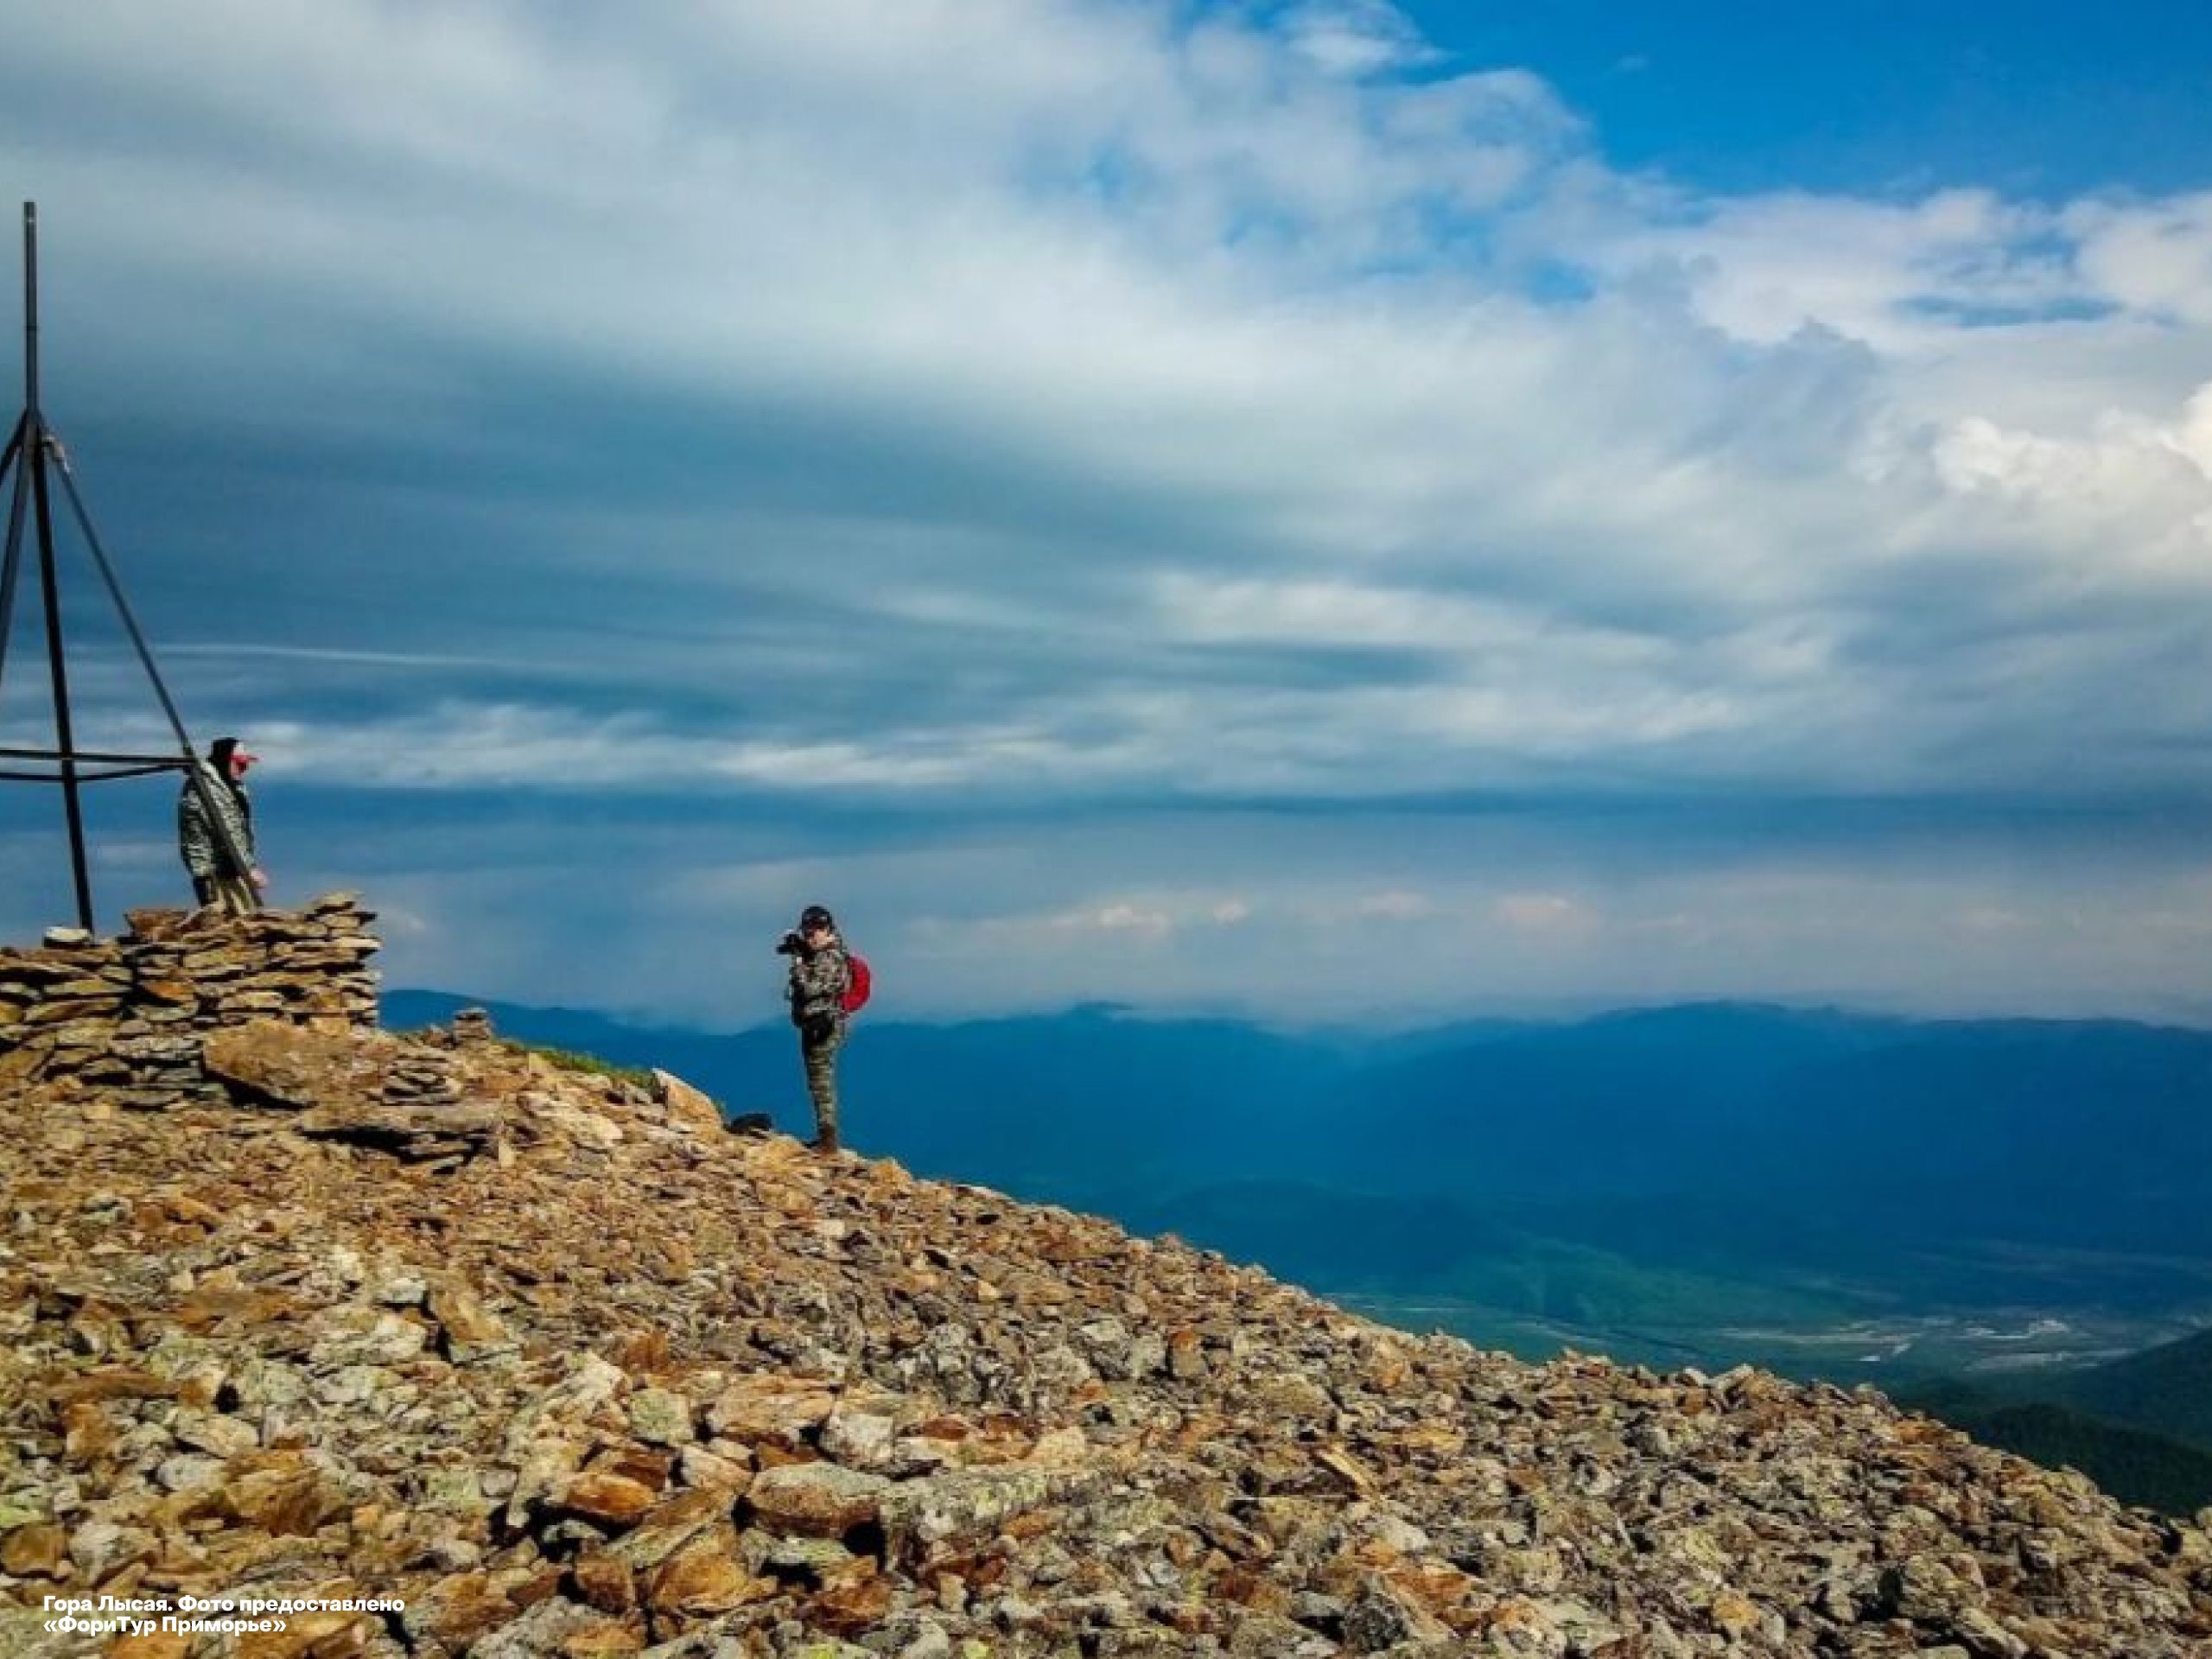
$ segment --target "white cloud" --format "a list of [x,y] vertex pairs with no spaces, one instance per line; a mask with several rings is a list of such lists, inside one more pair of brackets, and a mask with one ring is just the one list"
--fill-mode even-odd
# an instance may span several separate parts
[[1357,912],[1363,917],[1378,920],[1403,921],[1419,920],[1433,913],[1434,906],[1427,895],[1402,889],[1392,889],[1362,896],[1357,903]]
[[2177,419],[2168,421],[2115,410],[2105,410],[2082,436],[2051,436],[1971,416],[1941,430],[1930,450],[1935,469],[1945,486],[1961,498],[1989,503],[1998,512],[1983,523],[2022,546],[2038,546],[2088,575],[2161,577],[2198,588],[2212,577],[2212,381],[2192,395]]
[[938,952],[953,953],[996,950],[1010,944],[1046,955],[1074,946],[1082,950],[1093,941],[1122,938],[1146,946],[1165,945],[1190,932],[1234,929],[1253,918],[1253,906],[1245,899],[1187,892],[1158,892],[1125,897],[1090,897],[1059,908],[958,918],[925,915],[909,925]]
[[1155,938],[1163,937],[1172,930],[1174,923],[1166,912],[1124,902],[1114,902],[1093,909],[1064,912],[1052,918],[1052,925],[1065,931],[1140,934]]
[[1331,73],[1361,76],[1433,62],[1440,55],[1410,20],[1386,0],[1303,0],[1283,15],[1282,29],[1293,48]]
[[2212,322],[2212,191],[2163,200],[2117,202],[2094,199],[2073,205],[2063,218],[2064,227],[2078,242],[2076,262],[2085,281],[2100,294],[2125,307],[2200,327]]
[[1586,905],[1569,896],[1547,892],[1519,892],[1506,894],[1497,900],[1494,909],[1498,920],[1515,931],[1525,934],[1557,936],[1587,932],[1598,925],[1598,917]]
[[[1601,143],[1535,69],[1438,60],[1401,12],[1367,0],[1257,11],[1053,0],[741,0],[677,10],[220,0],[180,9],[88,0],[27,14],[0,65],[0,165],[48,202],[50,400],[91,427],[190,439],[81,459],[93,488],[177,454],[124,523],[194,715],[257,731],[275,785],[999,805],[1509,794],[2202,801],[2212,784],[2204,654],[2212,633],[2212,196],[2037,203],[1980,188],[1878,200],[1787,189],[1720,197],[1607,167]],[[1020,914],[1090,916],[1090,936],[1189,934],[1221,906],[1256,941],[1295,900],[1238,878],[1172,905],[1104,873]],[[121,732],[146,729],[128,673],[87,674],[87,710]],[[1499,893],[1440,896],[1437,912],[1500,926]],[[1700,906],[1615,914],[1609,935]]]

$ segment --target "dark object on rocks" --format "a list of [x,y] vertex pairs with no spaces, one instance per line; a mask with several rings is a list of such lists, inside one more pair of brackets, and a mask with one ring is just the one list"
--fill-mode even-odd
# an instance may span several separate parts
[[726,1118],[724,1126],[727,1132],[733,1135],[752,1136],[764,1136],[773,1133],[773,1122],[771,1116],[764,1112],[747,1112]]

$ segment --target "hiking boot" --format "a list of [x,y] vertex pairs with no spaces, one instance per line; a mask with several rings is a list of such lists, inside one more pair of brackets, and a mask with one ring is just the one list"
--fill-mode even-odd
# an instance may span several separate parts
[[837,1132],[832,1129],[821,1133],[804,1143],[809,1150],[826,1154],[837,1153],[841,1148]]

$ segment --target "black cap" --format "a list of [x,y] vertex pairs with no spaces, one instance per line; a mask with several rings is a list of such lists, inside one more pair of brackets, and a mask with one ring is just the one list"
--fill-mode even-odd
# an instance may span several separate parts
[[834,921],[830,912],[823,906],[817,905],[806,907],[800,915],[799,923],[801,931],[810,931],[817,928],[834,930]]
[[227,766],[238,747],[239,740],[233,736],[221,736],[212,741],[207,752],[209,760],[219,769]]

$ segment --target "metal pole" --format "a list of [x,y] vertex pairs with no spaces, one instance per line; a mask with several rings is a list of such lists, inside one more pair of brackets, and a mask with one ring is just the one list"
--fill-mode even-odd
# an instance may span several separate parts
[[[20,543],[23,480],[28,478],[36,526],[54,720],[79,925],[89,932],[94,925],[64,647],[63,628],[46,467],[47,437],[40,409],[36,204],[23,203],[23,237],[25,267],[25,413],[19,429],[19,474],[7,554],[9,568],[0,580],[11,588]],[[12,591],[0,601],[0,610],[12,599]]]
[[159,701],[182,755],[186,778],[199,799],[211,829],[239,876],[246,876],[253,867],[232,836],[210,794],[205,774],[181,715],[168,691],[77,486],[72,467],[65,456],[57,461],[63,486],[77,524]]
[[26,457],[31,477],[39,544],[41,577],[56,736],[79,926],[91,932],[94,924],[65,651],[63,626],[52,524],[44,429],[33,414]]
[[[156,766],[173,769],[180,764],[175,756],[147,754],[130,752],[77,750],[75,755],[79,763]],[[0,746],[0,759],[47,760],[59,759],[58,752],[47,748]]]
[[29,467],[25,454],[30,418],[27,411],[18,423],[10,449],[16,467],[3,552],[0,552],[0,689],[4,689],[5,667],[12,627],[14,601],[19,569],[22,531],[29,496]]
[[25,354],[26,411],[35,419],[40,409],[36,210],[35,202],[23,203],[23,241],[24,245],[26,341]]
[[36,265],[36,204],[23,203],[23,235],[25,265],[25,409],[10,441],[9,454],[18,465],[10,510],[3,560],[0,560],[0,684],[3,684],[29,482],[28,453],[34,442],[39,385]]

